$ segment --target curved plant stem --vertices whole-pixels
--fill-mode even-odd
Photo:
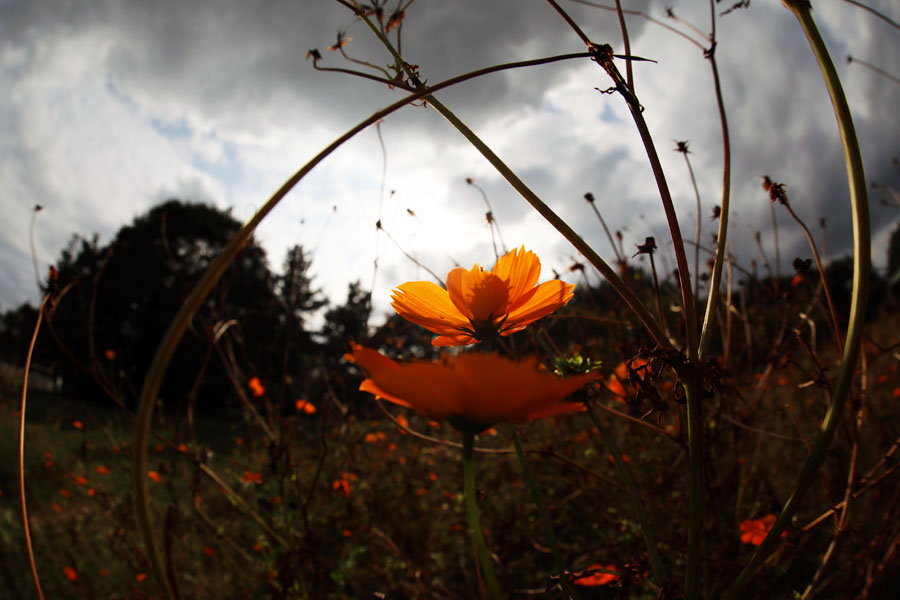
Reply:
[[[706,360],[713,327],[713,322],[719,295],[719,289],[726,256],[727,237],[730,208],[731,166],[731,148],[728,124],[717,65],[713,47],[706,53],[711,65],[722,132],[723,152],[723,182],[721,206],[713,272],[711,277],[705,312],[702,326],[698,351],[698,358],[701,364]]]
[[[542,500],[541,494],[535,481],[516,429],[513,425],[508,425],[507,429],[513,441],[520,464],[526,481],[536,505],[550,544],[554,559],[554,567],[565,597],[574,599],[563,564],[558,542],[548,513]]]
[[[31,360],[38,333],[40,327],[45,306],[49,296],[45,296],[39,306],[37,319],[29,347],[24,368],[19,419],[18,448],[18,480],[20,507],[20,514],[23,528],[26,554],[36,595],[39,600],[44,598],[34,557],[28,517],[25,486],[24,459],[24,449],[26,405],[28,385],[28,375],[30,370]]]
[[[849,183],[854,235],[854,271],[849,322],[842,359],[833,390],[831,401],[818,436],[793,490],[774,525],[730,588],[726,591],[725,598],[734,598],[749,581],[763,562],[776,548],[783,530],[795,512],[800,501],[812,483],[818,469],[825,458],[848,395],[855,366],[859,356],[868,292],[868,283],[871,267],[871,239],[866,185],[861,155],[850,111],[839,78],[810,12],[808,0],[783,0],[784,4],[797,18],[811,46],[821,70],[833,105],[842,141]]]
[[[651,532],[649,518],[638,491],[637,485],[630,471],[624,462],[618,445],[610,435],[590,404],[586,404],[588,414],[600,433],[604,444],[613,458],[629,497],[630,502],[641,529],[654,577],[657,583],[661,587],[665,585],[667,578],[655,540]]]
[[[208,296],[235,257],[249,240],[254,230],[263,219],[306,174],[344,143],[363,130],[413,101],[426,97],[435,91],[483,74],[531,64],[544,64],[546,59],[497,66],[452,78],[434,86],[425,87],[376,112],[332,142],[291,177],[232,238],[222,252],[207,269],[186,299],[171,323],[158,347],[147,373],[141,393],[137,412],[133,451],[133,474],[137,520],[154,575],[164,599],[174,600],[173,588],[165,574],[163,559],[155,537],[149,497],[149,485],[147,477],[148,443],[153,412],[162,380],[174,354],[193,316]],[[569,55],[550,60],[561,60],[574,57]]]
[[[471,532],[484,578],[490,591],[491,597],[495,600],[499,600],[503,598],[493,567],[480,524],[474,479],[473,457],[474,433],[467,431],[463,435],[463,457],[464,493],[467,515]]]

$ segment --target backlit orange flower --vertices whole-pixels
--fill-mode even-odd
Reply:
[[[594,372],[561,379],[542,368],[535,357],[516,361],[493,354],[471,353],[448,357],[439,362],[419,361],[401,364],[371,349],[352,343],[352,352],[345,355],[346,359],[356,363],[367,371],[369,378],[362,382],[360,389],[399,405],[409,407],[432,419],[449,419],[454,426],[480,431],[500,422],[519,423],[572,411],[584,410],[582,403],[566,403],[561,401],[597,376]]]
[[[745,520],[739,524],[739,528],[741,532],[741,542],[757,546],[761,545],[764,539],[776,521],[776,516],[772,513],[759,519],[753,520]],[[786,537],[787,532],[783,532],[781,537]]]
[[[573,584],[581,586],[604,586],[616,580],[620,577],[611,573],[595,572],[590,575],[574,579]],[[616,571],[615,565],[611,565],[593,564],[586,570],[589,571],[595,569],[602,569],[610,571]]]
[[[162,479],[161,475],[156,471],[154,470],[148,470],[148,478],[152,480],[153,482],[157,483],[161,483]]]
[[[472,269],[455,268],[447,275],[446,290],[429,281],[406,282],[394,290],[392,307],[405,319],[422,326],[438,335],[431,343],[436,346],[460,346],[493,339],[500,335],[510,335],[560,308],[572,298],[574,285],[554,280],[537,285],[541,270],[540,260],[533,252],[525,251],[524,246],[501,257],[490,272],[475,264]]]

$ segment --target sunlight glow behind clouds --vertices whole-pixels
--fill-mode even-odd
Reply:
[[[349,28],[354,56],[376,47],[359,24],[333,2],[273,3],[256,11],[246,4],[179,3],[172,9],[95,1],[71,18],[31,10],[25,2],[11,2],[1,9],[0,86],[10,91],[0,105],[0,122],[11,136],[0,144],[3,153],[0,207],[9,221],[0,248],[0,264],[8,275],[0,286],[0,307],[36,299],[26,230],[35,202],[48,207],[37,219],[38,258],[42,269],[55,260],[73,232],[89,237],[96,231],[106,244],[117,229],[165,198],[213,202],[245,221],[302,164],[347,128],[401,95],[372,83],[314,70],[303,58],[307,49],[330,44],[337,27]],[[312,274],[333,303],[343,302],[349,280],[371,285],[373,262],[378,257],[374,323],[387,308],[389,290],[406,279],[428,279],[385,236],[375,237],[377,219],[403,248],[443,276],[456,259],[462,266],[494,263],[483,198],[464,181],[469,176],[487,193],[507,246],[526,244],[543,258],[545,280],[554,268],[566,278],[575,253],[432,109],[410,106],[387,118],[381,128],[388,157],[382,211],[378,212],[383,156],[375,129],[367,130],[333,154],[297,186],[256,232],[273,268],[280,269],[286,249],[297,242],[314,251]],[[645,153],[621,97],[597,93],[610,84],[602,70],[587,60],[486,77],[439,94],[555,209],[608,258],[608,243],[582,195],[591,190],[611,229],[625,231],[626,253],[650,234],[664,250],[669,243]],[[809,222],[831,213],[833,257],[848,247],[843,166],[832,113],[804,38],[796,38],[796,24],[778,2],[757,2],[718,21],[720,43],[717,53],[731,125],[735,165],[732,249],[747,262],[754,254],[751,229],[767,229],[769,206],[758,185],[762,174],[785,180]],[[708,218],[721,193],[721,142],[708,65],[697,48],[658,27],[629,16],[633,53],[660,61],[635,65],[637,85],[687,236],[693,231],[697,210],[682,156],[672,151],[675,139],[688,139],[703,201],[704,243],[716,225]],[[404,48],[430,82],[485,64],[580,50],[578,41],[543,3],[517,3],[512,13],[500,2],[487,6],[471,3],[413,6],[404,34]],[[899,86],[841,63],[872,181],[899,184],[888,163],[897,153]],[[871,59],[900,55],[900,36],[844,2],[823,4],[815,11],[839,64],[847,52]],[[611,39],[618,27],[613,14],[567,3],[597,41]],[[675,3],[677,13],[704,25],[709,15],[692,2]],[[785,229],[782,254],[786,261],[805,248]],[[876,212],[872,218],[885,229],[892,221]],[[345,66],[334,53],[327,53],[327,64]],[[661,19],[662,2],[647,10]],[[890,13],[891,2],[871,3]]]

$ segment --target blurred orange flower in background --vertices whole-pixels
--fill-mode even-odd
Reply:
[[[603,586],[619,579],[618,575],[607,573],[596,572],[587,576],[575,578],[572,583],[581,586]],[[592,564],[586,571],[597,569],[603,569],[609,571],[616,571],[615,565]]]
[[[77,580],[78,576],[76,570],[70,566],[65,566],[62,570],[63,574],[68,580],[73,582]]]
[[[392,306],[402,317],[439,335],[431,343],[436,346],[460,346],[488,340],[514,333],[563,306],[572,298],[574,285],[554,280],[537,285],[541,270],[540,260],[533,252],[525,251],[524,246],[501,257],[490,272],[476,264],[470,270],[455,268],[448,273],[445,289],[431,282],[423,281],[404,283],[394,290]]]
[[[262,484],[263,477],[261,473],[258,473],[250,471],[245,471],[245,472],[241,480],[246,483],[253,483],[258,485]]]
[[[248,382],[248,386],[250,390],[254,397],[262,397],[265,393],[265,387],[261,383],[258,377],[252,377]]]
[[[348,478],[342,478],[337,480],[332,483],[332,488],[338,493],[345,498],[349,498],[351,494],[351,487]]]
[[[311,403],[307,401],[302,399],[298,399],[295,403],[296,410],[303,413],[308,415],[312,415],[316,413],[316,407]]]
[[[156,483],[161,483],[162,479],[161,475],[157,472],[153,470],[148,470],[148,476],[152,481]]]
[[[740,523],[739,528],[741,532],[741,542],[757,546],[761,545],[764,539],[776,521],[776,516],[772,513],[759,519],[753,520],[748,519]],[[787,532],[783,532],[781,537],[786,537]]]
[[[483,430],[498,422],[521,423],[567,412],[584,410],[583,404],[562,402],[566,397],[597,377],[593,372],[562,379],[543,369],[536,357],[515,361],[493,354],[471,353],[447,357],[441,362],[419,361],[400,364],[374,350],[351,343],[352,352],[344,356],[367,371],[369,378],[363,381],[359,389],[399,405],[411,408],[429,418],[450,420],[452,425]]]

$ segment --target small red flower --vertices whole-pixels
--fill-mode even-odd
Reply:
[[[297,411],[308,415],[312,415],[316,413],[316,407],[311,403],[307,401],[302,399],[298,399],[295,404]]]
[[[262,484],[262,474],[250,471],[245,471],[245,472],[241,480],[246,483],[251,483],[259,485]]]
[[[601,572],[594,572],[592,574],[574,579],[573,584],[581,586],[603,586],[619,579],[619,576],[611,573]],[[603,569],[609,571],[616,571],[615,565],[592,564],[586,571],[598,569]]]
[[[761,545],[764,539],[776,521],[776,516],[772,513],[759,519],[753,520],[746,520],[740,523],[739,527],[741,532],[741,542],[757,546]],[[787,532],[783,532],[781,537],[786,537]]]
[[[254,397],[262,397],[265,393],[265,388],[260,381],[258,377],[254,377],[249,380],[248,385],[249,388]]]
[[[345,498],[349,498],[351,494],[351,488],[349,480],[346,478],[342,478],[337,480],[332,483],[332,488],[340,495]]]
[[[68,580],[73,582],[78,580],[78,575],[76,571],[73,567],[66,565],[62,570],[63,574]]]

